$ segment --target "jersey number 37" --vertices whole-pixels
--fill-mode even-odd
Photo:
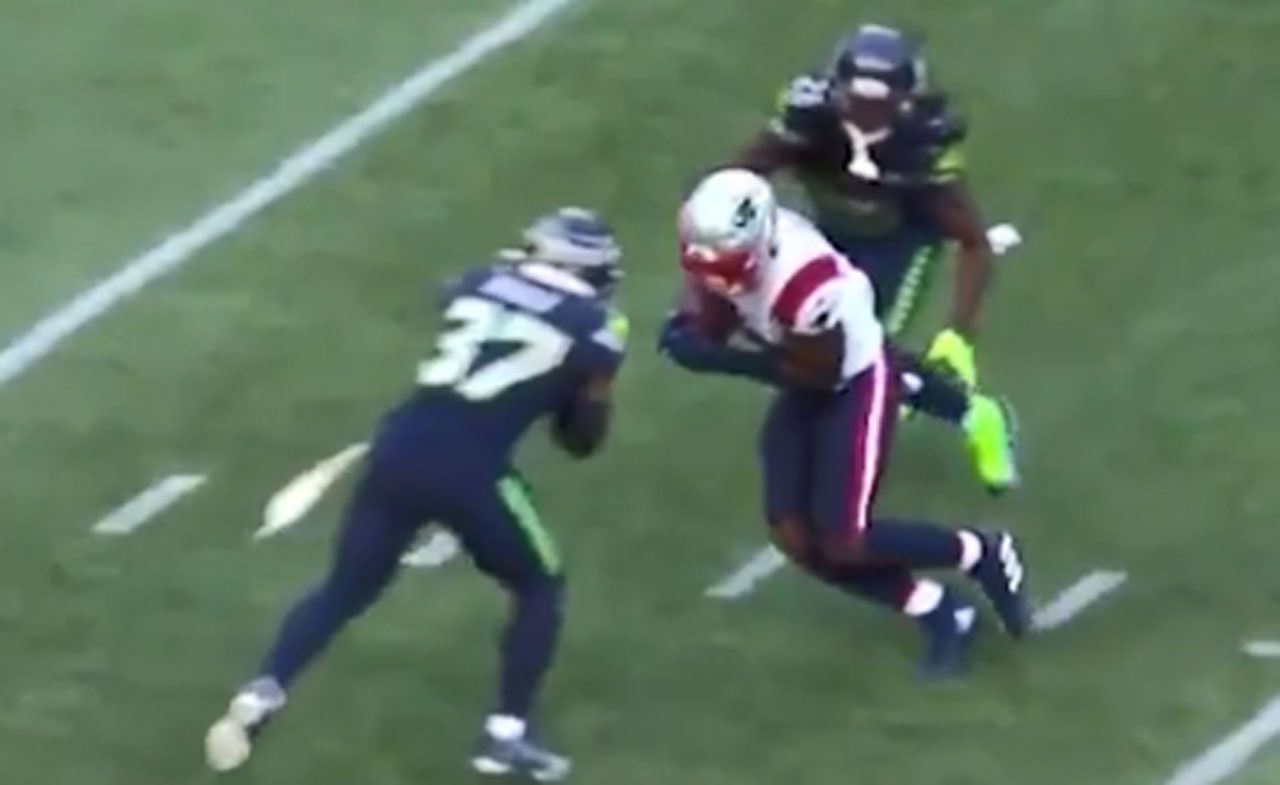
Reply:
[[[482,298],[463,297],[453,301],[443,315],[453,326],[439,337],[434,356],[419,365],[417,381],[420,385],[434,387],[451,387],[463,398],[473,401],[484,401],[495,397],[511,387],[551,371],[562,363],[572,346],[572,339],[559,329],[531,315]],[[501,344],[513,347],[509,352],[487,362],[477,362],[483,349],[489,344]]]

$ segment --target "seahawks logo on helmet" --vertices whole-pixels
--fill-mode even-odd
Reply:
[[[566,269],[589,284],[605,297],[609,296],[623,275],[618,267],[621,251],[612,229],[597,212],[578,207],[563,207],[534,222],[523,234],[528,255],[540,261]]]

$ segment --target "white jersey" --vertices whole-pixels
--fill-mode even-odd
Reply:
[[[884,351],[884,332],[875,314],[874,292],[868,277],[832,246],[807,218],[791,210],[778,208],[777,251],[762,267],[760,285],[749,292],[730,298],[748,330],[773,345],[778,345],[785,333],[816,335],[838,325],[842,328],[845,342],[841,382],[848,381],[874,364]]]

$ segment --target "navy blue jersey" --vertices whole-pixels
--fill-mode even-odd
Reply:
[[[894,121],[890,136],[872,144],[868,153],[877,173],[873,180],[852,173],[853,147],[831,93],[831,83],[821,76],[801,76],[779,95],[778,113],[769,125],[773,135],[796,151],[796,175],[814,205],[820,223],[857,236],[887,234],[919,214],[932,189],[961,179],[965,165],[963,147],[968,130],[943,93],[920,96],[906,104]]]
[[[565,407],[590,378],[615,373],[623,358],[627,320],[595,296],[593,289],[568,273],[535,263],[493,265],[470,272],[449,287],[441,304],[444,326],[431,356],[419,366],[417,391],[389,417],[383,432],[402,444],[408,439],[467,463],[504,466],[519,439],[534,422]]]

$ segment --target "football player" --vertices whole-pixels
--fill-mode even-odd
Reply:
[[[901,334],[913,316],[945,242],[952,241],[959,249],[950,324],[934,338],[926,358],[946,366],[972,388],[978,383],[973,344],[991,272],[992,252],[980,211],[965,180],[965,126],[943,92],[931,88],[918,43],[898,30],[879,25],[864,25],[843,40],[825,72],[797,77],[781,95],[778,116],[736,157],[736,164],[767,176],[786,170],[794,176],[809,197],[818,227],[834,245],[867,274],[875,291],[881,320],[891,335]]]
[[[696,187],[680,211],[681,262],[697,302],[670,318],[659,341],[663,352],[689,370],[731,373],[764,380],[779,388],[762,429],[761,451],[765,480],[765,510],[773,542],[798,566],[825,582],[919,620],[928,641],[921,671],[928,677],[949,677],[964,672],[976,626],[976,612],[961,592],[915,574],[921,570],[956,569],[977,581],[1009,634],[1019,638],[1028,631],[1030,617],[1024,570],[1016,541],[1009,532],[945,528],[931,523],[884,516],[875,510],[875,501],[897,418],[896,406],[904,400],[935,413],[963,417],[970,398],[947,377],[911,360],[890,345],[875,314],[873,286],[804,216],[778,206],[768,181],[744,169],[727,169],[710,175]]]
[[[551,666],[561,626],[563,579],[556,543],[541,522],[525,483],[510,465],[513,448],[530,426],[546,415],[557,443],[574,456],[589,456],[602,445],[610,420],[611,380],[622,362],[628,322],[610,303],[619,277],[619,248],[610,229],[595,212],[566,207],[539,220],[526,231],[524,248],[506,254],[504,261],[472,271],[448,288],[441,307],[448,326],[439,338],[433,355],[418,368],[416,390],[383,418],[363,473],[342,523],[329,572],[291,608],[258,671],[233,697],[225,714],[212,725],[205,740],[208,763],[218,771],[244,764],[262,727],[283,708],[296,679],[346,625],[370,606],[391,582],[403,553],[426,521],[452,529],[475,564],[511,595],[512,610],[501,644],[497,695],[471,764],[481,774],[523,774],[545,782],[566,776],[571,763],[538,742],[528,728],[542,678]]]

